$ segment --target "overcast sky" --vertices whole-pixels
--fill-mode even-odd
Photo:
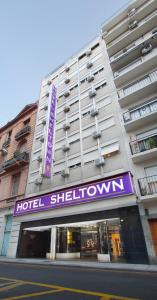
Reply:
[[[38,99],[40,88],[41,79],[68,58],[78,51],[85,45],[99,34],[101,25],[105,21],[110,17],[118,10],[128,2],[128,0],[35,0],[0,0],[0,105],[1,110],[0,119],[0,126],[4,125],[8,121],[15,117],[26,104],[34,102]]]

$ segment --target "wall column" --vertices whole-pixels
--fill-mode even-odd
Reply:
[[[51,229],[51,237],[50,252],[50,259],[55,260],[56,254],[56,228],[54,225]]]
[[[148,221],[146,216],[145,213],[144,207],[142,202],[138,202],[139,211],[142,225],[144,235],[147,251],[150,264],[157,264],[157,258],[155,252],[155,250],[153,244],[151,233]]]

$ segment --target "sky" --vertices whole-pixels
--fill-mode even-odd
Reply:
[[[18,114],[27,104],[35,102],[39,98],[41,79],[54,69],[65,61],[98,35],[100,32],[101,25],[122,7],[129,2],[126,0],[36,0],[0,0],[0,113],[0,127],[4,125]]]

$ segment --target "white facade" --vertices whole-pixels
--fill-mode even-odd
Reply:
[[[131,160],[131,169],[137,181],[138,197],[138,202],[149,256],[151,261],[156,261],[157,253],[157,161],[157,1],[138,1],[133,2],[116,16],[112,18],[109,22],[104,24],[102,28],[102,34],[106,44],[111,66],[118,95],[118,100],[120,109],[121,121],[124,127],[124,134],[126,141],[128,156]]]
[[[156,261],[155,249],[152,244],[152,240],[146,214],[156,214],[157,186],[153,184],[153,194],[141,195],[137,179],[147,176],[157,176],[157,170],[153,168],[157,165],[157,146],[151,146],[148,139],[148,147],[142,151],[138,143],[147,136],[153,137],[151,144],[155,143],[154,136],[157,137],[157,124],[156,120],[157,112],[156,92],[157,68],[156,49],[157,43],[156,32],[152,32],[157,25],[156,1],[143,1],[139,0],[134,2],[104,25],[102,29],[102,35],[94,40],[78,53],[53,72],[43,79],[41,87],[35,133],[26,191],[26,197],[32,197],[69,187],[131,171],[134,177],[135,194],[134,195],[105,200],[101,202],[79,205],[27,215],[14,218],[18,224],[45,220],[82,214],[106,211],[135,206],[139,208],[150,262]],[[58,98],[56,114],[54,147],[53,152],[52,176],[50,180],[42,176],[44,164],[45,138],[47,128],[50,87],[52,83],[56,86]],[[143,109],[143,104],[149,112],[138,116],[139,111]],[[54,252],[54,231],[50,245]],[[12,234],[18,239],[19,231]],[[11,256],[16,256],[15,246]],[[141,54],[141,50],[149,54]]]

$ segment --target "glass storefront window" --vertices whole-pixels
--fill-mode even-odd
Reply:
[[[57,234],[56,253],[80,253],[80,258],[85,258],[96,259],[98,253],[101,254],[108,254],[110,257],[110,259],[116,261],[124,257],[123,245],[122,240],[121,233],[121,229],[120,218],[110,219],[102,221],[93,222],[93,224],[90,223],[85,225],[80,223],[81,224],[74,224],[72,228],[72,226],[62,227],[57,227]]]

